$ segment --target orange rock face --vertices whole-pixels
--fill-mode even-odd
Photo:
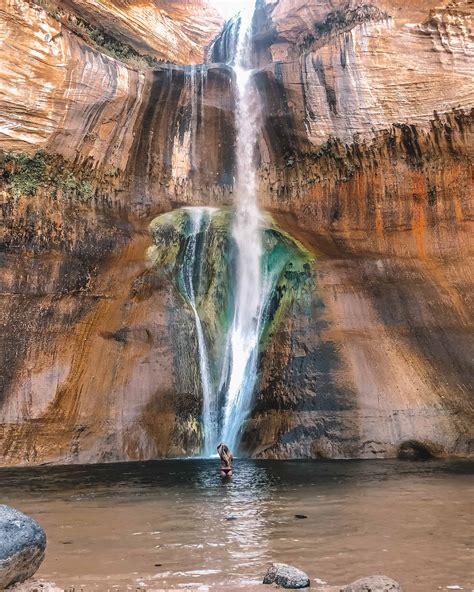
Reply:
[[[342,457],[396,456],[403,440],[416,448],[416,441],[433,453],[471,453],[473,405],[470,363],[465,356],[472,344],[472,303],[468,295],[472,290],[472,86],[469,81],[472,64],[472,7],[466,3],[373,3],[368,10],[359,10],[359,3],[308,3],[282,0],[268,3],[269,11],[260,18],[265,31],[258,41],[262,65],[271,56],[273,62],[263,66],[259,81],[262,94],[266,97],[262,146],[262,203],[319,255],[316,265],[316,299],[306,321],[294,319],[275,336],[275,346],[268,350],[248,442],[248,448],[268,457],[303,456]]]
[[[0,75],[0,148],[29,150],[41,147],[60,153],[70,160],[90,158],[99,165],[106,160],[109,167],[125,168],[132,141],[137,111],[144,97],[148,72],[131,67],[99,51],[94,51],[76,32],[84,31],[83,37],[88,38],[99,29],[114,37],[111,47],[118,53],[134,46],[140,53],[178,64],[202,62],[205,46],[218,29],[220,21],[216,14],[199,2],[173,3],[74,2],[61,3],[61,10],[52,7],[47,11],[33,3],[29,4],[23,0],[8,0],[0,9],[0,19],[2,23],[2,71]]]
[[[265,0],[256,16],[255,52],[258,62],[257,83],[263,101],[259,203],[314,255],[314,288],[307,302],[295,303],[281,324],[275,328],[262,356],[254,410],[242,443],[250,454],[268,457],[392,457],[407,449],[441,455],[472,455],[472,175],[472,7],[469,2],[380,0],[367,4],[331,1]],[[95,2],[68,0],[66,25],[24,0],[9,0],[0,7],[0,150],[33,152],[40,147],[53,156],[45,165],[42,180],[31,195],[25,177],[13,192],[7,176],[22,165],[7,159],[1,183],[3,234],[0,274],[2,306],[0,424],[1,464],[51,461],[90,462],[191,454],[199,450],[201,400],[194,321],[172,283],[148,266],[146,251],[151,242],[146,226],[157,214],[185,204],[219,205],[232,203],[234,122],[233,72],[223,64],[183,67],[184,63],[199,62],[216,27],[216,16],[198,2]],[[135,51],[177,63],[149,68],[120,61],[94,47],[74,31],[74,18],[99,27]],[[216,41],[214,55],[225,61],[226,44]]]
[[[187,64],[202,63],[204,56],[204,49],[221,28],[222,20],[216,11],[209,7],[205,0],[102,0],[98,1],[84,0],[66,0],[60,4],[69,8],[93,25],[101,28],[118,40],[129,44],[141,53],[149,54],[175,64]]]

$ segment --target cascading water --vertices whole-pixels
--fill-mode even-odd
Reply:
[[[253,77],[251,42],[254,5],[241,12],[240,19],[235,19],[224,32],[224,54],[234,53],[229,61],[235,73],[236,103],[235,123],[237,132],[235,151],[236,175],[234,186],[235,210],[233,214],[209,208],[184,208],[186,241],[180,264],[180,288],[190,305],[194,315],[198,345],[203,402],[202,421],[204,435],[203,454],[208,456],[213,454],[219,441],[224,441],[234,450],[238,449],[245,422],[250,414],[253,395],[257,379],[257,366],[260,342],[269,317],[269,306],[277,283],[289,261],[292,249],[279,253],[278,242],[267,229],[267,235],[263,232],[264,221],[257,204],[257,140],[261,113],[259,94]],[[220,252],[221,260],[220,269],[224,269],[228,292],[219,285],[214,302],[209,295],[211,274],[203,272],[203,261],[216,256],[216,235],[232,218],[232,238]],[[189,79],[192,115],[190,131],[193,138],[198,134],[197,70],[192,68]],[[216,326],[225,335],[223,351],[216,344],[222,344],[216,333]],[[224,57],[219,43],[213,50],[212,56]],[[195,166],[196,155],[193,151],[190,162]],[[207,297],[207,305],[201,305]]]
[[[235,185],[236,211],[233,234],[237,249],[235,307],[233,323],[228,338],[226,358],[227,364],[225,377],[222,384],[226,392],[222,433],[222,438],[232,449],[238,445],[239,432],[250,410],[251,400],[256,380],[256,373],[261,317],[263,311],[261,266],[262,244],[260,227],[261,217],[256,201],[257,183],[255,157],[260,109],[258,93],[254,84],[251,67],[251,32],[254,10],[254,6],[250,6],[241,13],[235,57],[232,65],[235,72],[237,94],[236,101],[236,127],[237,131],[236,154],[236,181]]]
[[[208,351],[203,326],[199,312],[196,295],[199,291],[199,284],[201,280],[203,259],[202,252],[206,247],[206,238],[213,214],[216,210],[212,208],[191,208],[184,208],[189,217],[189,236],[183,257],[183,261],[181,273],[181,281],[182,289],[194,313],[198,345],[203,401],[204,453],[207,457],[213,453],[217,437],[217,421],[218,413],[216,396],[211,375]]]

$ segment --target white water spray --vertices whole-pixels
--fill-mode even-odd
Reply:
[[[226,394],[222,433],[222,439],[232,448],[237,447],[242,426],[250,411],[251,400],[256,381],[257,361],[261,319],[263,309],[261,268],[262,242],[260,226],[260,213],[256,202],[257,190],[256,160],[255,156],[260,108],[258,92],[254,84],[251,67],[251,32],[254,10],[253,5],[245,9],[241,15],[236,54],[233,66],[235,72],[237,92],[236,103],[236,127],[237,131],[236,154],[236,181],[235,185],[236,205],[236,214],[233,229],[233,235],[237,248],[237,257],[235,307],[234,318],[228,339],[226,356],[227,368],[224,379]]]

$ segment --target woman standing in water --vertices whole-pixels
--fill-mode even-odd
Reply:
[[[220,473],[222,478],[228,478],[232,477],[232,468],[233,456],[229,448],[223,443],[218,445],[217,449],[221,462]]]

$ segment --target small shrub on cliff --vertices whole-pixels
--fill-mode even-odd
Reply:
[[[74,175],[69,172],[57,178],[57,186],[62,192],[66,197],[76,192],[77,188],[77,181]]]
[[[104,172],[104,176],[106,177],[115,178],[120,176],[120,169],[116,167],[112,167]]]
[[[94,195],[94,190],[92,185],[89,181],[85,180],[84,180],[79,183],[78,192],[78,194],[79,198],[83,201],[87,201],[91,199]]]
[[[8,188],[13,195],[17,197],[21,195],[34,195],[40,185],[44,184],[47,170],[48,156],[45,151],[40,150],[33,154],[21,153],[3,153],[0,160],[0,164],[2,169],[2,176]]]
[[[78,179],[72,172],[65,172],[65,173],[51,176],[51,181],[54,189],[58,190],[67,198],[78,198],[81,202],[89,201],[94,195],[94,190],[92,184],[87,180]]]
[[[102,51],[108,55],[118,60],[133,66],[140,67],[154,67],[163,61],[149,55],[142,55],[130,46],[109,35],[100,29],[92,27],[86,23],[82,23],[82,26],[85,31],[88,38],[96,48]]]

